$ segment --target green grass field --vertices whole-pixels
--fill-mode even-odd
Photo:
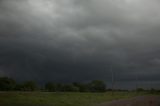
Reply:
[[[140,95],[148,95],[145,93],[125,92],[115,92],[113,96],[111,93],[112,92],[100,93],[61,93],[41,92],[1,92],[0,95],[0,106],[92,106],[96,104],[108,101],[115,100],[119,99],[128,98]]]

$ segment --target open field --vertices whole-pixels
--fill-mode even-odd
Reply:
[[[114,100],[131,98],[132,97],[143,95],[151,95],[146,93],[125,92],[115,92],[113,96],[111,93],[112,92],[100,93],[61,93],[41,92],[1,92],[0,95],[0,106],[91,106],[105,102]]]

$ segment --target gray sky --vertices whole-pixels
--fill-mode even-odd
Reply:
[[[9,76],[21,81],[33,79],[39,82],[53,81],[62,82],[69,82],[80,81],[84,82],[96,79],[105,80],[110,87],[111,79],[111,73],[110,69],[112,68],[115,74],[116,84],[117,88],[133,88],[136,84],[136,76],[138,79],[140,87],[153,87],[160,88],[160,11],[160,0],[0,0],[0,76]]]

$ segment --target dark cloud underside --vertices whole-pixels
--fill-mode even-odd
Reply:
[[[160,88],[160,47],[159,39],[160,41],[160,12],[159,14],[160,6],[160,2],[157,0],[93,0],[0,0],[0,75],[13,77],[20,81],[32,79],[41,82],[49,81],[66,82],[83,81],[83,82],[95,79],[100,79],[106,81],[110,86],[111,76],[111,69],[114,71],[118,88],[131,88],[135,85],[138,77],[140,85],[147,87],[155,87]]]

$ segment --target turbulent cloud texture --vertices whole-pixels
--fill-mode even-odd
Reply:
[[[137,83],[142,86],[160,88],[160,47],[160,12],[159,14],[160,4],[159,0],[0,0],[0,75],[13,77],[20,81],[33,79],[40,82],[51,81],[67,82],[82,81],[88,81],[96,79],[100,79],[106,81],[109,86],[111,82],[111,70],[113,70],[117,88],[133,88]]]

